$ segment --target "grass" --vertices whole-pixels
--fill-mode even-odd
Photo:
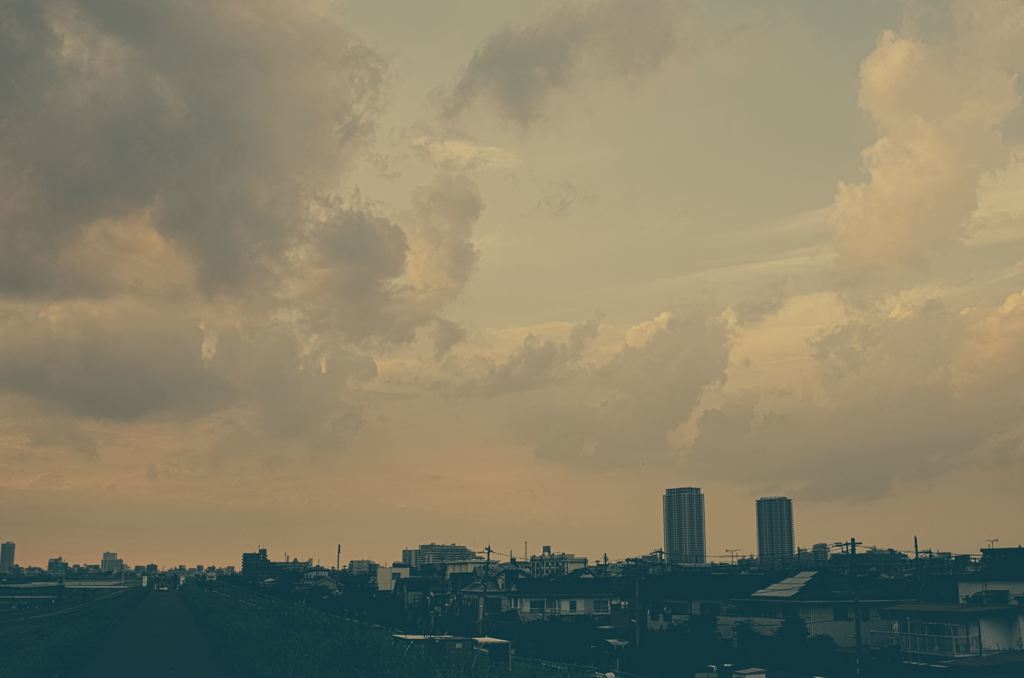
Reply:
[[[431,650],[397,641],[386,630],[279,601],[224,588],[188,588],[181,593],[213,647],[214,653],[226,675],[241,678],[318,678],[322,677],[425,678],[545,678],[590,675],[521,664],[515,665],[511,674],[506,665],[494,665],[485,653],[464,652],[441,655]]]
[[[50,610],[44,609],[18,614],[0,615],[0,678],[50,678],[63,675],[81,664],[83,659],[126,612],[138,604],[145,593],[141,588],[129,590],[101,597],[84,604]]]

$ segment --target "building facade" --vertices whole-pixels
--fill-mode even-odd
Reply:
[[[117,574],[122,572],[124,568],[123,560],[119,559],[116,552],[104,552],[102,555],[100,568],[103,573]]]
[[[706,543],[704,497],[700,488],[690,487],[666,489],[663,500],[664,549],[666,558],[670,563],[701,564],[706,561]]]
[[[47,566],[47,572],[51,575],[57,577],[62,577],[66,575],[67,571],[67,564],[62,557],[57,557],[55,558],[49,558]]]
[[[587,558],[565,553],[553,553],[551,547],[544,545],[541,554],[531,556],[529,560],[529,569],[532,577],[547,577],[564,575],[587,567],[588,562]]]
[[[267,549],[261,548],[256,551],[242,554],[241,571],[242,576],[250,579],[261,578],[267,575],[269,567],[269,559]]]
[[[401,562],[412,567],[420,567],[426,565],[434,565],[457,561],[469,560],[477,558],[477,554],[467,547],[455,544],[439,544],[432,543],[421,545],[417,548],[403,549]]]
[[[348,570],[348,574],[355,576],[365,576],[375,579],[379,564],[371,560],[358,559],[349,561]]]
[[[15,564],[15,543],[8,541],[0,545],[0,573],[7,573],[11,572]]]
[[[760,564],[775,567],[793,562],[795,546],[793,523],[792,501],[786,497],[766,497],[756,500],[756,515],[758,550]]]

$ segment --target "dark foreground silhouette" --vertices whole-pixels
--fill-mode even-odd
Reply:
[[[148,594],[139,605],[126,613],[104,638],[97,650],[80,669],[69,673],[75,678],[136,678],[146,676],[150,678],[179,677],[200,678],[219,678],[221,675],[212,661],[194,618],[185,607],[177,591],[155,591]]]

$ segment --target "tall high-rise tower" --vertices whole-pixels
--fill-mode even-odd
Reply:
[[[756,514],[758,549],[758,554],[761,564],[776,567],[784,565],[793,560],[795,547],[793,523],[792,502],[788,497],[766,497],[756,500]]]
[[[0,573],[10,573],[15,564],[15,543],[8,541],[0,545]]]
[[[704,563],[706,558],[705,521],[704,497],[699,487],[667,488],[663,498],[664,544],[665,555],[668,561],[674,563]]]

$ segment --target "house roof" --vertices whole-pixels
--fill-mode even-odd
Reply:
[[[780,598],[789,598],[801,592],[818,573],[815,571],[804,571],[752,593],[751,597]]]
[[[502,589],[489,584],[487,588],[487,595],[554,597],[571,596],[584,598],[589,597],[611,598],[620,595],[624,583],[617,579],[597,578],[560,577],[558,578],[521,578],[509,583],[508,587]],[[483,593],[484,586],[478,581],[463,588],[462,593]]]
[[[918,587],[913,580],[876,577],[867,577],[855,578],[839,573],[827,571],[804,571],[752,593],[746,600],[777,603],[796,602],[818,602],[822,603],[837,602],[850,602],[858,598],[861,602],[894,602],[915,600]]]
[[[1009,614],[1019,614],[1024,615],[1024,608],[1019,606],[1001,605],[976,605],[929,603],[904,603],[885,608],[882,612],[885,616],[917,615],[966,616],[976,617]]]

